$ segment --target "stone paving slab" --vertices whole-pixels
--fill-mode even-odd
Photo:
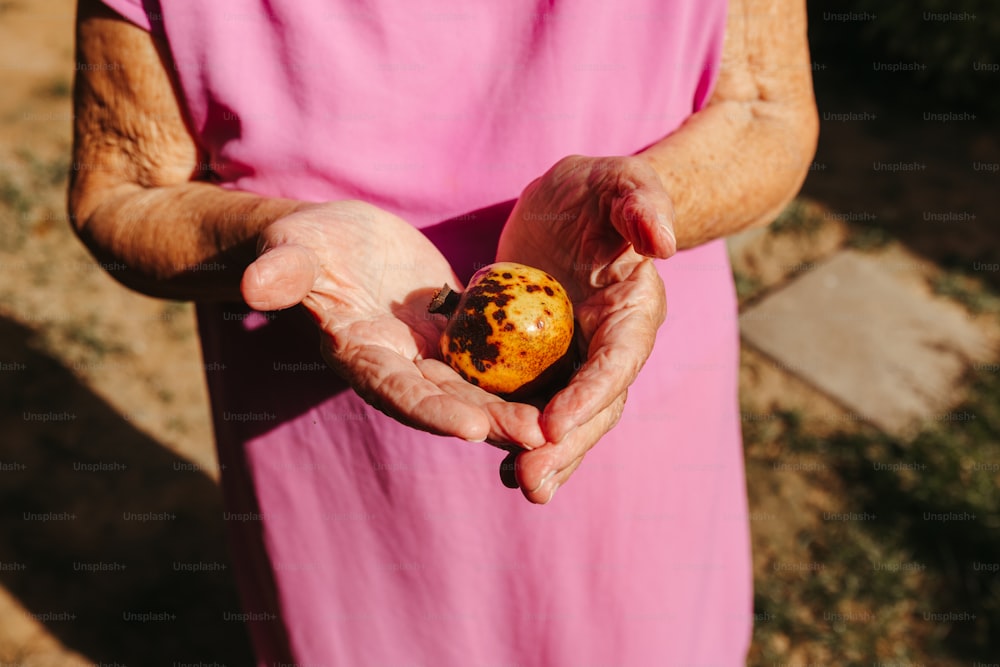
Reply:
[[[929,421],[950,419],[947,410],[955,403],[961,375],[971,363],[991,357],[989,341],[957,304],[922,293],[898,275],[898,267],[889,268],[860,252],[845,250],[747,309],[740,318],[743,339],[877,427],[892,434],[905,435]]]

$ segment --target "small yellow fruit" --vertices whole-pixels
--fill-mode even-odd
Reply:
[[[449,320],[439,342],[442,358],[466,380],[492,393],[508,396],[527,386],[567,356],[574,333],[573,307],[565,290],[552,276],[541,270],[513,262],[498,262],[485,267],[474,273],[464,293],[455,292],[446,285],[437,293],[428,308],[429,312],[447,315]]]

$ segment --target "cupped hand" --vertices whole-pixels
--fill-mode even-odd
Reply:
[[[554,395],[544,408],[541,425],[547,444],[517,455],[515,474],[522,491],[531,502],[546,503],[582,462],[584,455],[619,421],[629,388],[648,357],[666,313],[664,287],[651,258],[667,258],[676,252],[672,203],[653,167],[640,157],[566,157],[525,188],[501,234],[497,255],[498,261],[516,261],[545,270],[562,283],[573,300],[583,362],[566,387]]]
[[[321,350],[329,365],[367,402],[404,424],[433,433],[502,445],[529,447],[544,444],[536,407],[504,401],[469,384],[440,360],[437,345],[444,323],[426,312],[431,296],[446,283],[457,289],[462,287],[445,258],[420,231],[391,213],[360,201],[342,201],[307,206],[267,226],[260,234],[258,256],[242,276],[241,291],[248,305],[262,311],[278,310],[301,304],[312,314],[321,332]]]

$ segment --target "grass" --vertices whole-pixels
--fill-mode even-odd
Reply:
[[[99,323],[98,315],[92,314],[86,320],[68,322],[62,327],[62,332],[66,340],[79,346],[85,351],[88,360],[99,361],[108,356],[128,354],[130,350],[127,346],[98,331]]]
[[[763,288],[759,280],[740,271],[734,271],[734,279],[737,296],[739,303],[742,304],[748,301],[761,292]]]
[[[63,188],[67,181],[71,165],[69,155],[61,154],[50,160],[41,159],[32,151],[21,147],[15,152],[15,156],[25,164],[34,188],[50,188],[54,187]]]
[[[777,439],[799,459],[823,461],[827,470],[809,476],[808,483],[820,488],[834,484],[842,512],[875,515],[871,520],[823,522],[817,530],[801,532],[802,560],[818,564],[816,570],[803,573],[771,573],[756,580],[756,617],[754,665],[788,662],[790,647],[808,645],[811,660],[827,660],[820,664],[869,664],[874,660],[922,664],[967,664],[1000,655],[1000,582],[994,569],[1000,559],[1000,373],[986,365],[971,381],[971,398],[950,415],[975,415],[960,421],[934,421],[910,441],[899,441],[869,428],[821,439],[807,433],[797,419],[784,412],[778,422],[744,424],[750,475],[767,476],[765,443]]]
[[[948,297],[961,303],[973,313],[978,314],[986,313],[1000,314],[1000,297],[984,286],[981,280],[971,276],[958,268],[944,271],[932,281],[932,288],[936,294]]]
[[[69,158],[63,155],[51,160],[42,160],[29,150],[21,149],[15,152],[15,156],[23,165],[21,183],[4,173],[0,173],[0,207],[9,209],[14,215],[17,224],[5,224],[0,231],[0,239],[6,248],[18,249],[25,243],[27,235],[37,221],[37,212],[46,196],[52,193],[56,189],[63,189],[67,180],[69,167]]]
[[[38,86],[35,90],[35,94],[40,97],[59,100],[69,98],[72,92],[72,83],[64,77],[57,77]]]
[[[4,208],[10,210],[11,216],[3,216],[4,221],[0,228],[0,242],[8,250],[19,250],[26,242],[32,208],[32,200],[17,183],[4,174],[0,173],[0,214]]]
[[[0,174],[0,202],[8,207],[22,219],[26,218],[32,207],[32,201],[18,184],[5,175]]]
[[[852,248],[863,251],[872,251],[881,249],[888,245],[893,239],[891,235],[883,228],[878,226],[872,226],[855,229],[850,236],[847,243]]]
[[[195,320],[194,308],[191,303],[175,301],[165,301],[160,309],[160,316],[164,324],[168,329],[172,338],[176,340],[185,340],[193,337],[195,332],[191,325]]]
[[[916,436],[893,438],[868,425],[851,423],[830,435],[818,435],[814,422],[798,412],[774,410],[775,420],[747,420],[743,425],[751,508],[764,518],[751,522],[755,552],[755,631],[749,665],[870,665],[874,663],[952,666],[995,663],[1000,647],[1000,362],[975,364],[962,383],[967,400],[943,415],[928,415]],[[935,294],[962,304],[970,313],[988,319],[1000,316],[1000,289],[983,274],[975,275],[965,262],[962,268],[944,268],[929,283]],[[769,232],[776,234],[811,234],[823,217],[801,202],[792,202]],[[849,224],[846,248],[876,251],[896,241],[893,231],[881,225]],[[753,270],[734,274],[741,304],[760,290]],[[792,472],[775,465],[780,461],[814,462],[817,468]],[[824,508],[836,513],[853,513],[859,520],[825,520]]]
[[[39,159],[33,154],[23,150],[16,153],[20,166],[16,179],[5,173],[0,173],[0,216],[5,221],[0,227],[0,242],[6,254],[20,256],[23,270],[22,276],[34,289],[47,289],[52,283],[52,268],[46,256],[37,249],[28,253],[23,251],[34,239],[46,236],[55,228],[66,225],[62,201],[67,175],[68,161],[64,156],[48,161]],[[91,341],[95,346],[98,341]]]
[[[825,221],[820,210],[806,199],[800,198],[794,198],[782,211],[769,227],[770,233],[786,233],[790,232],[807,233],[814,233],[822,227]]]

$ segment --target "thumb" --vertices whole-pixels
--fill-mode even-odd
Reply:
[[[241,283],[241,292],[244,299],[250,307],[260,311],[268,311],[285,309],[300,303],[311,290],[317,278],[318,268],[315,254],[307,248],[300,245],[289,244],[277,246],[260,255],[244,272]]]

